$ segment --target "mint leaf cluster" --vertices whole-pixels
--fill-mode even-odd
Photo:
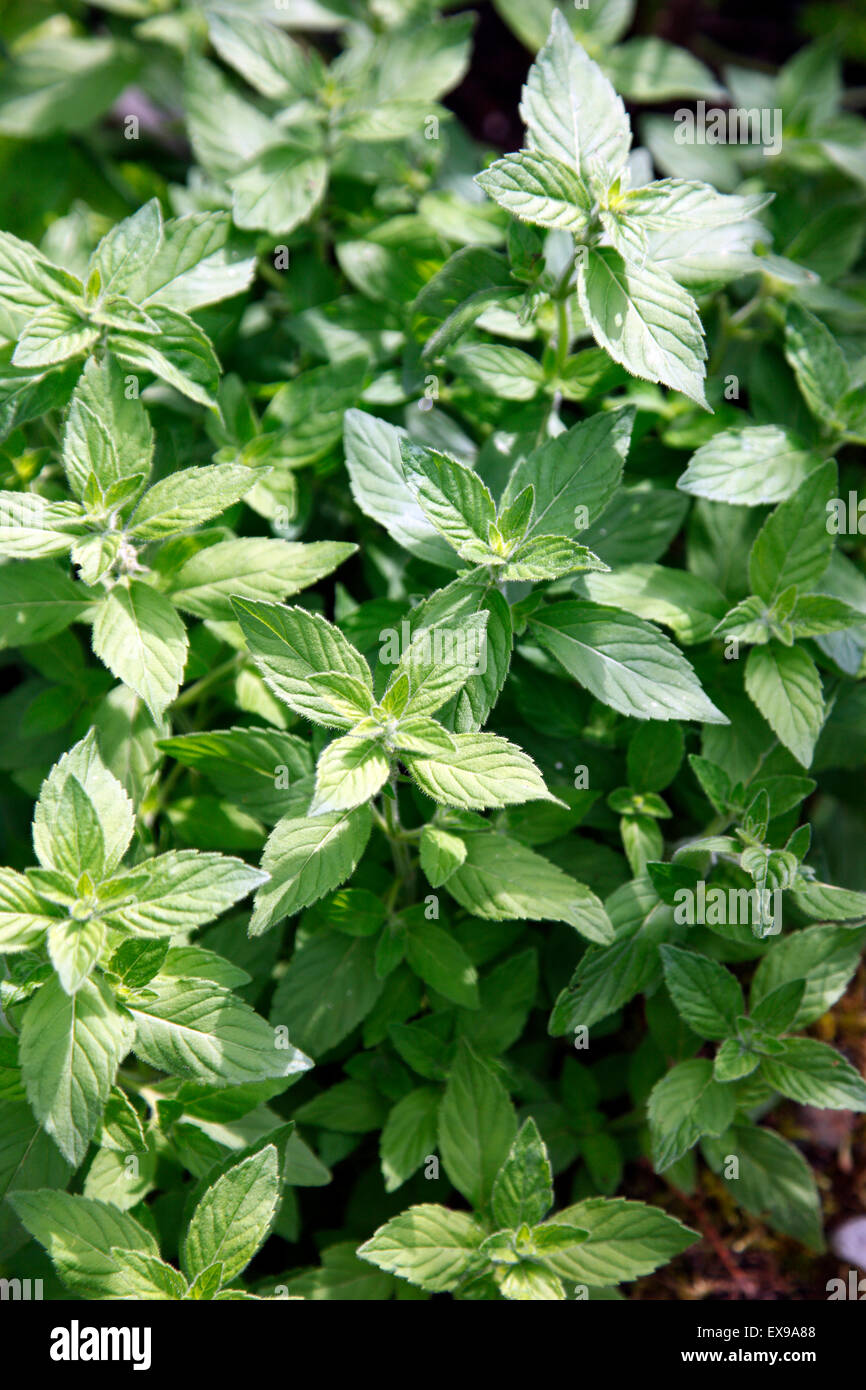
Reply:
[[[837,1167],[814,1175],[813,1112],[834,1111],[851,1130],[866,1108],[859,1023],[866,914],[862,843],[866,638],[861,449],[866,439],[866,127],[843,88],[842,60],[857,57],[854,31],[808,41],[776,74],[736,63],[715,72],[628,0],[494,4],[525,51],[521,150],[494,150],[458,119],[460,82],[489,62],[485,26],[435,0],[297,0],[284,8],[107,0],[95,11],[11,16],[0,106],[0,567],[0,1277],[42,1279],[51,1300],[594,1300],[703,1295],[724,1284],[754,1238],[780,1281],[823,1297],[824,1223],[838,1208]]]

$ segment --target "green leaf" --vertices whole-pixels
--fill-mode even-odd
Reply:
[[[423,827],[419,843],[419,850],[421,867],[432,887],[437,888],[447,881],[450,876],[466,859],[466,845],[460,838],[433,825],[429,824]]]
[[[252,814],[269,821],[277,821],[285,811],[288,785],[311,775],[313,766],[310,747],[296,736],[277,729],[246,727],[236,727],[161,739],[159,746],[185,766],[198,770],[211,780],[219,792]]]
[[[488,615],[486,611],[455,619],[448,617],[444,621],[416,628],[409,644],[402,654],[389,684],[389,693],[404,675],[408,678],[409,690],[405,705],[400,712],[401,718],[433,715],[466,685],[472,675],[485,672],[487,659],[486,634]]]
[[[708,1163],[721,1178],[736,1201],[760,1220],[766,1220],[775,1228],[819,1252],[824,1249],[820,1196],[809,1164],[797,1148],[773,1131],[757,1125],[739,1124],[717,1139],[704,1139],[702,1148]],[[736,1179],[726,1177],[728,1161],[733,1154],[739,1161]]]
[[[275,1215],[280,1193],[280,1179],[277,1149],[274,1145],[268,1145],[256,1153],[242,1160],[217,1179],[197,1204],[182,1242],[181,1263],[187,1278],[193,1279],[213,1264],[222,1263],[222,1281],[228,1283],[245,1268],[266,1238]]]
[[[693,97],[718,98],[723,92],[710,70],[687,50],[673,45],[655,36],[640,36],[619,44],[605,56],[604,65],[617,91],[629,100],[639,102],[660,102],[676,97]]]
[[[105,1202],[80,1196],[45,1189],[11,1194],[9,1200],[27,1231],[45,1247],[65,1285],[73,1292],[86,1299],[124,1298],[128,1291],[122,1259],[116,1252],[134,1250],[158,1259],[158,1249],[153,1234],[130,1215]]]
[[[517,1301],[562,1301],[566,1296],[561,1280],[539,1266],[524,1261],[509,1268],[506,1272],[499,1286],[500,1292],[505,1299]]]
[[[279,1037],[273,1028],[259,1015],[230,992],[209,981],[158,978],[148,986],[148,993],[157,997],[142,998],[128,1004],[135,1024],[134,1051],[147,1063],[175,1075],[218,1086],[287,1077],[306,1070],[312,1065],[310,1059]]]
[[[398,1101],[389,1113],[380,1138],[380,1157],[382,1174],[387,1192],[394,1192],[418,1169],[428,1156],[435,1153],[438,1138],[437,1119],[441,1092],[431,1087],[420,1087],[409,1092]]]
[[[542,1221],[553,1204],[554,1198],[551,1169],[547,1151],[533,1119],[529,1118],[524,1122],[514,1140],[508,1155],[496,1177],[492,1193],[492,1207],[494,1220],[501,1226],[514,1229],[524,1224],[533,1226]]]
[[[755,215],[768,202],[768,195],[731,196],[722,194],[705,182],[674,178],[648,183],[626,192],[615,201],[613,208],[601,214],[602,222],[626,263],[634,262],[641,270],[648,261],[655,269],[681,283],[701,286],[713,279],[728,280],[755,269],[756,261],[751,245],[765,234]]]
[[[426,340],[422,352],[424,358],[435,357],[453,344],[487,308],[515,299],[522,291],[512,277],[508,262],[504,256],[484,246],[464,246],[455,252],[419,292],[412,307],[412,323],[416,336]],[[347,441],[351,422],[347,418]],[[397,539],[396,530],[389,526]]]
[[[514,1109],[504,1087],[489,1065],[475,1055],[466,1042],[460,1042],[439,1112],[439,1136],[441,1156],[450,1180],[474,1207],[484,1207],[490,1199],[496,1175],[507,1157],[517,1129]]]
[[[642,793],[662,791],[673,781],[681,764],[684,751],[684,738],[681,730],[653,722],[639,724],[628,745],[627,762],[629,784],[635,791]]]
[[[147,263],[157,251],[162,237],[162,218],[159,200],[152,198],[132,215],[115,224],[99,243],[90,260],[85,278],[88,282],[93,271],[97,272],[101,295],[126,295],[134,279],[140,263]]]
[[[35,559],[65,554],[84,530],[82,510],[78,504],[67,502],[50,502],[35,493],[4,492],[0,492],[0,554],[11,559]]]
[[[750,1002],[752,1014],[783,985],[801,980],[805,981],[805,988],[795,1014],[785,1029],[804,1028],[824,1015],[842,995],[859,962],[866,933],[831,925],[823,925],[804,929],[773,943],[760,962],[752,980]]]
[[[185,1280],[174,1267],[157,1257],[137,1251],[114,1247],[112,1253],[118,1262],[125,1300],[144,1299],[151,1301],[171,1301],[183,1299],[186,1295],[187,1286]]]
[[[172,934],[199,926],[217,916],[266,881],[267,875],[234,857],[194,850],[167,851],[135,866],[135,883],[132,892],[116,906],[109,900],[104,912],[107,921],[112,925],[145,935]]]
[[[784,1050],[777,1055],[764,1058],[761,1065],[762,1078],[775,1090],[798,1103],[823,1108],[851,1110],[858,1112],[866,1111],[866,1082],[850,1063],[835,1049],[814,1039],[805,1037],[783,1039]]]
[[[799,638],[815,637],[831,632],[853,627],[863,628],[863,615],[861,611],[838,599],[817,594],[799,596],[788,618],[793,628],[795,636]]]
[[[301,145],[285,144],[274,145],[257,153],[243,169],[228,181],[232,194],[233,219],[238,227],[267,232],[275,236],[286,236],[309,217],[324,195],[327,182],[328,165],[323,156]]]
[[[506,1052],[524,1031],[530,1011],[536,999],[538,984],[538,957],[534,950],[529,949],[507,958],[484,975],[479,982],[480,1009],[461,1014],[458,1021],[458,1032],[468,1041],[475,1051],[493,1056]]]
[[[839,489],[835,462],[831,460],[811,472],[792,495],[778,506],[764,524],[755,541],[749,557],[749,580],[753,591],[769,604],[792,585],[803,591],[814,587],[826,570],[834,544],[834,538],[827,525],[829,503]]]
[[[454,745],[452,752],[444,749],[431,755],[407,754],[404,760],[412,776],[422,790],[441,804],[466,809],[482,809],[486,807],[552,799],[541,774],[529,756],[500,736],[489,733],[453,735]]]
[[[835,428],[840,428],[836,406],[849,387],[849,374],[844,355],[841,348],[824,324],[806,308],[794,301],[789,304],[786,316],[785,355],[796,375],[799,386],[809,408],[818,419]]]
[[[589,47],[604,48],[616,42],[631,24],[634,13],[634,0],[606,0],[605,5],[582,9],[569,9],[561,11],[575,35]],[[501,0],[496,0],[495,9],[530,52],[541,48],[547,39],[554,10],[558,7],[555,0]]]
[[[584,600],[558,602],[542,608],[531,620],[531,631],[564,668],[599,700],[632,717],[658,720],[697,719],[707,723],[727,723],[726,719],[703,692],[689,663],[666,637],[650,624],[621,611]]]
[[[232,962],[205,948],[194,945],[170,946],[158,972],[161,976],[179,979],[192,978],[212,981],[219,985],[232,988],[249,984],[252,976]],[[147,942],[148,946],[160,943]]]
[[[275,1025],[285,1025],[296,1044],[315,1059],[337,1046],[370,1012],[382,992],[383,983],[374,972],[376,945],[372,938],[352,937],[333,930],[325,930],[315,934],[296,948],[287,969],[280,979],[274,993],[270,1016]]]
[[[168,577],[167,589],[174,604],[198,617],[219,620],[233,617],[232,602],[234,598],[253,600],[283,599],[307,587],[332,571],[355,551],[355,545],[332,542],[290,542],[277,539],[244,538],[219,542],[194,553]]]
[[[99,329],[93,326],[72,308],[59,304],[53,304],[38,311],[30,320],[20,336],[12,358],[13,365],[31,369],[55,364],[86,354],[99,340]]]
[[[355,348],[354,356],[305,371],[279,388],[271,398],[263,416],[265,460],[271,455],[283,469],[293,469],[322,458],[338,443],[343,427],[343,416],[347,408],[357,400],[369,371],[369,350],[365,342],[363,349]],[[280,479],[286,487],[293,481],[281,472]]]
[[[713,1079],[713,1063],[707,1059],[697,1058],[678,1063],[657,1082],[649,1096],[648,1115],[653,1154],[653,1165],[657,1173],[662,1173],[692,1148],[703,1135],[718,1136],[731,1124],[736,1106],[736,1099],[733,1088],[721,1084]]]
[[[364,720],[349,733],[333,741],[321,754],[316,767],[315,793],[308,812],[311,817],[352,809],[369,801],[381,788],[388,778],[391,765],[378,736],[378,726],[371,720]]]
[[[588,1233],[584,1241],[560,1251],[552,1250],[544,1256],[546,1265],[567,1280],[603,1286],[641,1277],[674,1258],[694,1242],[698,1234],[664,1211],[637,1201],[593,1197],[561,1210],[551,1218],[551,1223],[578,1226]]]
[[[719,1082],[726,1083],[738,1081],[754,1073],[760,1064],[761,1054],[753,1050],[738,1037],[729,1037],[719,1046],[714,1060],[713,1069],[714,1078]]]
[[[97,1128],[120,1062],[132,1046],[134,1029],[128,1014],[119,1010],[104,980],[84,981],[74,995],[67,994],[57,978],[45,983],[27,1008],[21,1030],[21,1065],[28,1098],[37,1118],[57,1144],[64,1156],[76,1167],[80,1165]]]
[[[587,226],[591,200],[585,187],[572,167],[549,155],[539,155],[529,149],[495,161],[487,170],[476,176],[476,182],[497,202],[509,212],[525,221],[547,228],[560,228],[578,235]]]
[[[816,742],[823,726],[825,715],[821,677],[811,657],[799,646],[785,647],[774,641],[764,646],[752,647],[746,662],[745,687],[752,701],[782,742],[804,767],[810,767]]]
[[[409,965],[424,982],[446,998],[464,1008],[475,1009],[479,1007],[478,979],[475,967],[453,935],[435,922],[426,920],[422,909],[411,909],[405,918],[408,926],[406,941],[406,957]]]
[[[208,173],[221,180],[231,175],[257,152],[275,139],[275,129],[271,119],[250,102],[242,99],[219,68],[196,55],[188,59],[184,76],[184,100],[189,136],[197,160]]]
[[[137,396],[127,398],[123,371],[117,362],[108,356],[101,361],[89,359],[70,402],[63,442],[63,464],[71,487],[79,499],[83,499],[91,474],[104,492],[126,480],[149,474],[154,448],[153,433],[145,407]]]
[[[357,721],[336,713],[325,696],[316,692],[309,679],[312,675],[333,672],[343,673],[357,679],[372,694],[372,680],[368,664],[337,628],[318,615],[300,608],[237,599],[233,605],[251,653],[269,688],[295,711],[316,723],[331,727],[349,728]]]
[[[73,582],[60,568],[50,562],[31,561],[25,565],[0,565],[0,650],[14,645],[24,647],[54,638],[86,613],[92,598],[82,586]]]
[[[379,1228],[369,1240],[358,1249],[358,1256],[376,1266],[431,1292],[446,1292],[457,1288],[463,1280],[480,1271],[484,1263],[477,1251],[486,1233],[466,1212],[455,1212],[434,1204],[420,1204],[411,1207]]]
[[[312,67],[302,48],[271,23],[263,24],[240,13],[209,12],[208,29],[211,41],[219,56],[232,67],[263,95],[289,105],[289,100],[312,94]]]
[[[58,807],[58,818],[54,828],[52,843],[52,867],[76,880],[86,871],[94,882],[101,881],[105,868],[105,845],[98,813],[93,803],[73,774],[66,776]]]
[[[476,916],[494,920],[550,920],[567,922],[591,941],[606,943],[612,939],[612,928],[600,901],[586,886],[576,881],[549,861],[518,842],[497,834],[476,834],[466,836],[466,860],[447,880],[447,890],[459,903]]]
[[[164,223],[162,241],[154,256],[139,266],[127,292],[131,298],[146,306],[164,305],[187,313],[237,294],[249,286],[255,271],[255,258],[246,256],[229,242],[232,226],[230,215],[220,212],[188,213]]]
[[[157,326],[156,346],[146,338],[129,332],[113,330],[108,333],[108,346],[119,362],[136,373],[141,371],[155,375],[186,397],[204,406],[215,406],[220,370],[219,363],[209,338],[187,314],[163,305],[152,304],[147,313]]]
[[[32,316],[32,312],[59,303],[73,304],[81,301],[83,287],[77,278],[54,264],[33,245],[3,231],[0,235],[0,298],[23,313],[25,321]]]
[[[533,148],[560,161],[579,172],[586,181],[594,174],[599,184],[610,183],[620,173],[627,159],[631,142],[629,121],[623,103],[602,71],[572,34],[560,11],[554,10],[550,35],[529,72],[520,109]]]
[[[437,532],[454,547],[460,557],[476,564],[483,564],[493,558],[488,539],[488,528],[495,518],[495,506],[486,485],[473,470],[442,453],[400,440],[400,447],[405,476],[423,512]]]
[[[57,920],[47,910],[44,903],[34,892],[27,878],[10,868],[0,868],[0,953],[4,954],[31,949],[43,934]]]
[[[48,931],[47,942],[50,957],[65,993],[74,994],[93,971],[102,950],[105,938],[105,926],[96,920],[87,922],[66,921],[52,924]]]
[[[329,1245],[322,1253],[320,1267],[302,1272],[286,1280],[289,1297],[300,1297],[311,1300],[332,1301],[382,1301],[390,1297],[394,1286],[390,1275],[373,1269],[356,1256],[356,1240]]]
[[[780,502],[792,496],[817,465],[816,457],[804,449],[786,429],[776,425],[762,425],[724,430],[715,435],[694,453],[685,472],[678,480],[677,487],[689,494],[733,505],[753,506]]]
[[[742,991],[736,978],[720,964],[696,952],[662,944],[660,951],[665,973],[665,981],[678,1011],[688,1024],[700,1037],[718,1040],[724,1039],[734,1032],[737,1018],[745,1012],[745,1006]]]
[[[189,530],[218,515],[239,500],[256,484],[256,472],[240,464],[213,464],[206,468],[182,469],[155,483],[140,500],[128,524],[129,532],[144,539],[158,539]]]
[[[619,363],[638,378],[667,385],[708,409],[704,388],[706,351],[700,317],[693,297],[665,271],[653,265],[626,262],[613,246],[592,249],[579,265],[578,292],[581,311],[597,342]]]
[[[353,873],[367,844],[371,828],[370,810],[365,805],[353,810],[327,813],[311,819],[305,816],[288,816],[278,823],[268,840],[261,860],[263,868],[270,876],[270,882],[257,892],[249,933],[257,935],[336,888]]]
[[[535,493],[533,515],[525,538],[543,534],[571,535],[576,525],[576,508],[586,507],[586,525],[596,522],[620,485],[634,422],[634,410],[627,407],[621,410],[600,413],[575,425],[518,460],[503,495],[502,507],[508,507],[530,483]]]
[[[502,399],[521,401],[532,400],[538,393],[544,380],[544,371],[538,360],[520,349],[498,344],[473,344],[453,351],[449,357],[449,364],[454,374],[479,390],[490,392]]]
[[[555,536],[537,536],[520,544],[510,557],[503,571],[503,578],[507,580],[522,580],[541,581],[555,579],[569,573],[584,571],[607,570],[607,566],[586,547],[565,537]]]
[[[112,589],[97,609],[93,630],[94,651],[113,673],[140,696],[156,720],[174,699],[180,687],[187,655],[188,643],[185,627],[167,599],[147,584],[133,580],[126,585],[119,584]]]
[[[866,895],[829,884],[817,882],[796,885],[793,890],[794,900],[801,911],[811,919],[823,919],[833,921],[853,921],[866,918]]]
[[[66,784],[70,778],[76,779],[97,812],[103,841],[105,873],[110,873],[118,866],[132,839],[135,822],[133,806],[122,785],[101,760],[95,728],[60,758],[42,785],[34,813],[33,828],[34,847],[40,864],[47,868],[59,867],[57,856],[58,837],[66,833],[59,825]]]
[[[787,1032],[797,1017],[804,997],[806,983],[804,979],[797,978],[788,981],[771,990],[762,1000],[750,1006],[751,1020],[763,1029],[775,1034]]]
[[[168,939],[156,940],[139,940],[131,939],[123,942],[110,957],[107,968],[121,979],[126,986],[134,989],[147,984],[161,969],[166,959],[169,949]]]
[[[453,569],[457,564],[457,556],[427,518],[404,476],[400,445],[400,433],[395,427],[360,410],[350,409],[345,414],[345,453],[352,495],[362,511],[387,529],[397,542],[412,553],[430,562]]]
[[[549,1030],[554,1036],[565,1034],[582,1025],[588,1027],[612,1014],[650,984],[658,971],[658,948],[655,941],[640,933],[600,949],[591,948],[584,954],[570,983],[557,999],[550,1019]]]
[[[339,1133],[361,1134],[380,1129],[384,1123],[387,1107],[380,1092],[369,1082],[353,1079],[341,1082],[316,1096],[294,1112],[299,1123],[320,1125],[325,1128]]]

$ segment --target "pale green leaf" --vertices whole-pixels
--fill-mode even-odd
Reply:
[[[446,885],[448,892],[472,914],[486,919],[550,920],[568,922],[591,941],[604,944],[612,940],[613,930],[600,901],[586,886],[578,882],[549,861],[518,842],[499,835],[475,833],[465,837],[467,859],[450,875]]]
[[[824,702],[820,674],[810,656],[799,646],[786,647],[771,641],[768,645],[752,647],[746,661],[745,686],[752,701],[782,742],[805,768],[810,766],[816,742],[824,723]]]
[[[708,723],[727,723],[726,719],[703,692],[689,663],[660,631],[637,617],[591,602],[578,600],[555,603],[540,610],[531,620],[531,631],[572,676],[600,700],[630,717],[659,720],[696,719]]]
[[[97,610],[93,630],[93,650],[115,675],[139,695],[157,720],[174,699],[180,687],[187,655],[188,641],[184,625],[167,599],[147,584],[134,580],[114,586]]]
[[[579,267],[578,290],[581,310],[598,343],[634,376],[669,386],[708,409],[704,389],[706,352],[701,321],[693,297],[666,272],[652,264],[627,263],[613,246],[592,249]]]
[[[379,1228],[357,1252],[361,1258],[430,1292],[445,1292],[455,1289],[463,1279],[479,1271],[484,1264],[477,1251],[486,1232],[466,1212],[455,1212],[434,1204],[423,1204],[411,1207]]]
[[[483,1207],[490,1199],[495,1178],[509,1151],[517,1130],[516,1115],[505,1087],[487,1062],[477,1057],[465,1042],[460,1043],[439,1111],[439,1138],[442,1160],[451,1181],[474,1207]]]
[[[353,873],[367,844],[371,827],[370,811],[366,805],[353,810],[328,813],[311,819],[306,816],[288,816],[277,824],[268,840],[261,860],[263,868],[270,876],[270,881],[257,892],[249,933],[256,935],[338,887]]]
[[[150,1065],[189,1080],[220,1086],[287,1077],[308,1070],[312,1064],[309,1058],[288,1043],[267,1022],[233,994],[209,981],[156,978],[147,989],[157,997],[141,998],[128,1004],[135,1024],[134,1052]]]
[[[272,1143],[230,1168],[206,1191],[194,1210],[181,1246],[181,1263],[187,1277],[192,1279],[213,1264],[221,1263],[223,1282],[228,1283],[245,1268],[266,1238],[275,1215],[280,1193],[280,1179],[277,1149]]]
[[[103,980],[85,981],[73,996],[65,993],[58,979],[53,979],[44,984],[27,1008],[21,1030],[21,1065],[32,1110],[68,1160],[76,1167],[82,1162],[99,1123],[120,1062],[132,1046],[134,1029],[128,1014],[119,1010]]]

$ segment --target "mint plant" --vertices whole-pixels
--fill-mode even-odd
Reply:
[[[46,1247],[66,1288],[84,1297],[129,1300],[245,1300],[259,1297],[239,1284],[237,1279],[268,1235],[280,1193],[279,1149],[271,1143],[233,1163],[199,1193],[181,1240],[180,1270],[161,1259],[155,1235],[128,1213],[96,1199],[47,1190],[15,1195],[12,1206],[28,1231]],[[72,1239],[57,1240],[59,1226],[71,1227]]]
[[[864,126],[842,88],[843,33],[806,43],[776,75],[734,63],[716,73],[627,3],[495,5],[527,51],[517,152],[479,143],[454,92],[476,62],[473,14],[446,15],[437,0],[300,0],[284,8],[107,0],[94,16],[10,17],[0,118],[8,187],[27,168],[27,196],[0,194],[0,785],[0,1275],[43,1278],[50,1298],[147,1300],[338,1299],[581,1300],[729,1296],[742,1251],[757,1240],[779,1288],[824,1297],[825,1218],[836,1222],[850,1187],[821,1149],[815,1112],[833,1111],[848,1146],[866,1113],[860,1024],[866,904],[861,825],[866,607],[859,459],[864,431]]]

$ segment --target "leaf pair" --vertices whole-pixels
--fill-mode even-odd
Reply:
[[[450,1177],[473,1205],[474,1216],[431,1204],[411,1207],[382,1226],[358,1251],[360,1257],[430,1292],[452,1291],[463,1297],[503,1297],[512,1301],[564,1300],[565,1282],[585,1285],[584,1298],[591,1288],[638,1277],[689,1244],[694,1234],[672,1218],[641,1203],[590,1199],[548,1217],[554,1198],[548,1151],[533,1120],[528,1118],[517,1133],[506,1093],[488,1065],[465,1048],[458,1054],[441,1108],[439,1124],[442,1156]]]
[[[232,857],[195,851],[170,851],[125,868],[121,864],[135,829],[133,808],[121,785],[103,766],[93,731],[60,760],[44,784],[35,810],[33,836],[40,867],[23,875],[11,869],[0,870],[0,944],[5,955],[19,954],[32,979],[25,992],[20,1034],[21,1074],[33,1112],[69,1161],[79,1165],[100,1122],[120,1063],[131,1049],[154,1067],[218,1085],[285,1075],[308,1066],[310,1061],[290,1047],[279,1050],[268,1024],[230,991],[237,976],[209,950],[170,947],[170,939],[212,920],[264,881],[267,875]]]
[[[17,344],[11,362],[32,377],[93,353],[103,344],[134,377],[141,373],[156,376],[199,404],[213,405],[220,368],[209,339],[189,315],[190,311],[239,293],[249,285],[255,264],[228,249],[230,221],[223,213],[190,214],[164,224],[159,204],[155,198],[130,217],[117,224],[100,242],[90,260],[83,281],[52,263],[34,247],[5,233],[0,236],[0,302],[17,326]]]
[[[234,1300],[255,1298],[235,1281],[269,1235],[280,1195],[280,1165],[277,1147],[271,1143],[233,1163],[204,1190],[191,1214],[181,1240],[180,1271],[163,1260],[152,1232],[129,1213],[100,1200],[47,1189],[15,1192],[9,1199],[27,1231],[45,1247],[61,1280],[72,1293],[88,1299],[149,1300]]]
[[[382,787],[398,757],[421,788],[443,804],[476,809],[549,796],[539,772],[527,755],[495,734],[451,733],[431,717],[457,694],[484,660],[485,612],[452,624],[442,623],[417,630],[398,661],[381,699],[375,699],[371,668],[339,630],[319,616],[304,609],[236,602],[235,608],[252,655],[268,684],[290,707],[313,722],[348,731],[325,749],[317,764],[312,816],[350,811],[370,800]]]
[[[270,115],[240,96],[212,64],[199,57],[187,64],[186,99],[191,138],[198,160],[212,176],[228,181],[233,219],[238,227],[286,236],[311,217],[324,199],[331,176],[351,169],[357,145],[387,145],[422,132],[428,120],[446,118],[436,99],[460,79],[468,56],[469,22],[462,16],[426,25],[423,29],[381,36],[371,54],[361,33],[349,35],[349,49],[342,62],[342,81],[335,83],[319,57],[270,24],[228,12],[209,15],[209,36],[218,54],[263,96],[284,109]],[[224,113],[232,113],[227,127]]]
[[[568,232],[576,241],[577,295],[583,318],[601,348],[634,375],[671,386],[708,409],[704,389],[706,349],[696,303],[683,284],[730,278],[752,268],[751,246],[761,229],[754,216],[769,199],[719,194],[707,184],[672,178],[630,189],[628,167],[631,131],[624,104],[605,75],[571,32],[563,16],[555,10],[549,38],[529,72],[521,106],[529,149],[497,161],[476,180],[506,211],[537,226]]]
[[[76,502],[50,502],[35,493],[0,492],[0,555],[33,561],[27,572],[8,566],[0,576],[0,640],[42,641],[81,617],[93,620],[93,650],[109,669],[139,695],[157,720],[180,689],[188,651],[187,633],[177,609],[206,620],[231,617],[230,594],[252,598],[282,598],[315,581],[354,551],[354,545],[325,542],[302,543],[270,538],[221,538],[221,532],[205,533],[186,546],[173,548],[169,542],[214,519],[248,494],[268,471],[234,461],[181,469],[147,487],[154,451],[153,433],[143,403],[128,396],[122,367],[112,357],[88,362],[70,403],[63,443],[63,466]],[[80,584],[73,584],[54,566],[40,561],[67,553],[78,571]]]

